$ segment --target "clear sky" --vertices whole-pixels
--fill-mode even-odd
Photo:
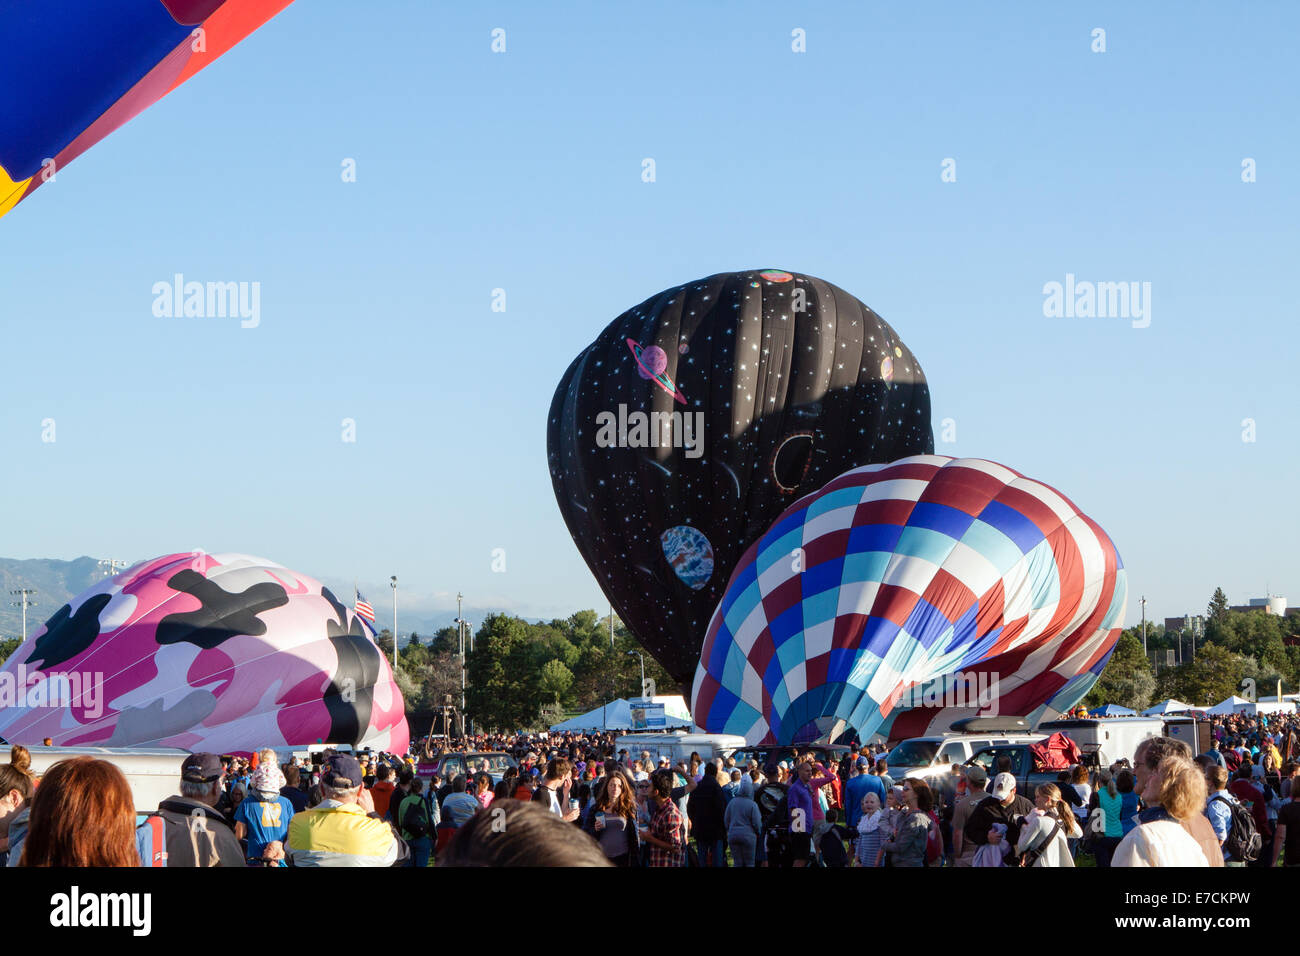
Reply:
[[[542,617],[605,604],[559,517],[546,467],[545,422],[552,391],[570,360],[617,314],[663,288],[723,270],[775,267],[814,274],[850,290],[889,321],[920,360],[930,382],[938,453],[992,458],[1057,487],[1108,530],[1130,570],[1130,624],[1145,593],[1151,618],[1203,609],[1216,584],[1237,604],[1270,588],[1300,604],[1296,485],[1300,464],[1296,350],[1300,4],[473,3],[390,2],[365,9],[335,0],[302,0],[193,80],[76,160],[0,223],[2,554],[13,557],[141,557],[194,548],[251,552],[325,579],[360,580],[383,620],[392,573],[418,606],[454,608],[454,597]],[[155,317],[153,286],[179,272],[188,280],[260,282],[260,321]],[[1149,327],[1121,318],[1046,318],[1043,286],[1077,280],[1151,283]],[[492,29],[506,30],[506,53],[492,53]],[[642,159],[656,160],[656,182],[642,182]],[[1242,183],[1243,159],[1255,160],[1257,182]],[[794,29],[806,30],[806,53],[791,51]],[[341,181],[344,160],[356,160],[356,183]],[[491,311],[495,288],[506,290],[506,312]],[[1092,52],[1094,28],[1105,29],[1105,53]],[[355,420],[355,443],[343,442],[343,418]],[[505,549],[505,572],[492,571],[495,548]],[[44,419],[55,420],[55,442],[42,441]]]

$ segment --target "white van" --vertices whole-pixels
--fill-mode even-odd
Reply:
[[[674,765],[679,761],[687,761],[693,752],[698,753],[702,759],[707,760],[717,757],[725,758],[737,749],[745,747],[745,739],[738,735],[676,732],[678,733],[644,733],[623,735],[615,739],[615,752],[626,749],[631,760],[640,759],[641,753],[648,751],[656,765],[661,756],[667,756]]]
[[[160,802],[179,793],[182,763],[190,754],[186,750],[164,748],[60,747],[30,746],[31,772],[38,778],[57,762],[74,756],[88,756],[111,763],[123,772],[132,790],[136,814],[145,814],[156,811]]]

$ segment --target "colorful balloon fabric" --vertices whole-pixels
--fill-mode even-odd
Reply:
[[[57,3],[13,3],[0,5],[0,88],[7,91],[5,109],[0,111],[0,217],[51,177],[56,177],[70,161],[207,66],[288,5],[291,0],[61,0]],[[142,166],[156,161],[156,157],[143,157]]]
[[[386,659],[363,631],[361,620],[318,582],[263,559],[235,554],[181,553],[143,562],[84,592],[62,608],[9,658],[0,674],[0,687],[22,688],[21,698],[0,708],[0,737],[15,743],[36,744],[48,737],[61,746],[159,746],[220,753],[245,753],[264,746],[300,746],[320,742],[366,746],[402,754],[410,743],[403,702]]]
[[[735,563],[790,503],[849,468],[933,451],[928,388],[919,364],[886,322],[844,290],[812,276],[776,270],[717,274],[661,292],[616,318],[570,365],[554,394],[548,424],[548,463],[558,503],[577,546],[620,617],[640,642],[678,682],[687,683],[695,671],[707,625]],[[680,527],[694,530],[689,541],[663,538]],[[891,358],[888,377],[880,372],[885,358]]]
[[[1127,580],[1118,554],[1104,531],[1055,490],[994,462],[925,455],[851,470],[793,504],[743,556],[709,625],[692,693],[693,718],[708,732],[742,734],[750,743],[787,744],[854,729],[862,740],[877,732],[898,740],[976,713],[1038,717],[1074,707],[1098,678],[1122,630]],[[925,700],[916,690],[950,688],[959,672],[963,699]]]

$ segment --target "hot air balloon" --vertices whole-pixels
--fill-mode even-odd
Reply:
[[[1081,699],[1099,676],[1121,633],[1126,597],[1126,577],[1118,553],[1104,531],[1057,491],[994,462],[926,455],[850,470],[792,505],[743,556],[709,625],[692,693],[692,716],[706,731],[742,734],[752,743],[792,743],[853,729],[863,739],[878,731],[895,740],[968,716],[1040,716],[1067,710]]]
[[[404,752],[410,742],[403,701],[385,658],[363,631],[361,620],[318,582],[266,560],[243,555],[194,553],[172,554],[141,563],[85,591],[61,608],[9,658],[0,674],[0,737],[16,743],[39,743],[45,736],[64,746],[162,746],[221,753],[242,753],[264,746],[293,746],[324,742]]]
[[[288,5],[289,0],[63,0],[55,4],[16,3],[0,6],[0,87],[8,91],[5,109],[0,111],[0,216],[58,173],[73,159],[204,68]],[[141,164],[156,163],[156,157],[147,157]]]
[[[933,451],[928,388],[918,362],[887,323],[849,293],[821,279],[777,270],[721,273],[661,292],[619,316],[569,365],[554,395],[548,422],[548,462],[559,507],[576,544],[606,595],[637,639],[679,682],[686,683],[694,673],[708,621],[737,560],[791,502],[851,467]]]

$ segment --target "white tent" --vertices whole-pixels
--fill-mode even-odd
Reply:
[[[553,732],[604,730],[629,730],[633,728],[630,703],[627,699],[618,699],[588,712],[550,727]],[[653,702],[664,704],[667,727],[690,727],[693,723],[684,699],[680,694],[653,697]]]
[[[1211,715],[1224,715],[1236,713],[1252,703],[1246,699],[1233,695],[1208,710],[1207,713]]]
[[[1184,712],[1194,709],[1192,706],[1173,699],[1167,699],[1142,712],[1142,716],[1158,716],[1166,714]]]

